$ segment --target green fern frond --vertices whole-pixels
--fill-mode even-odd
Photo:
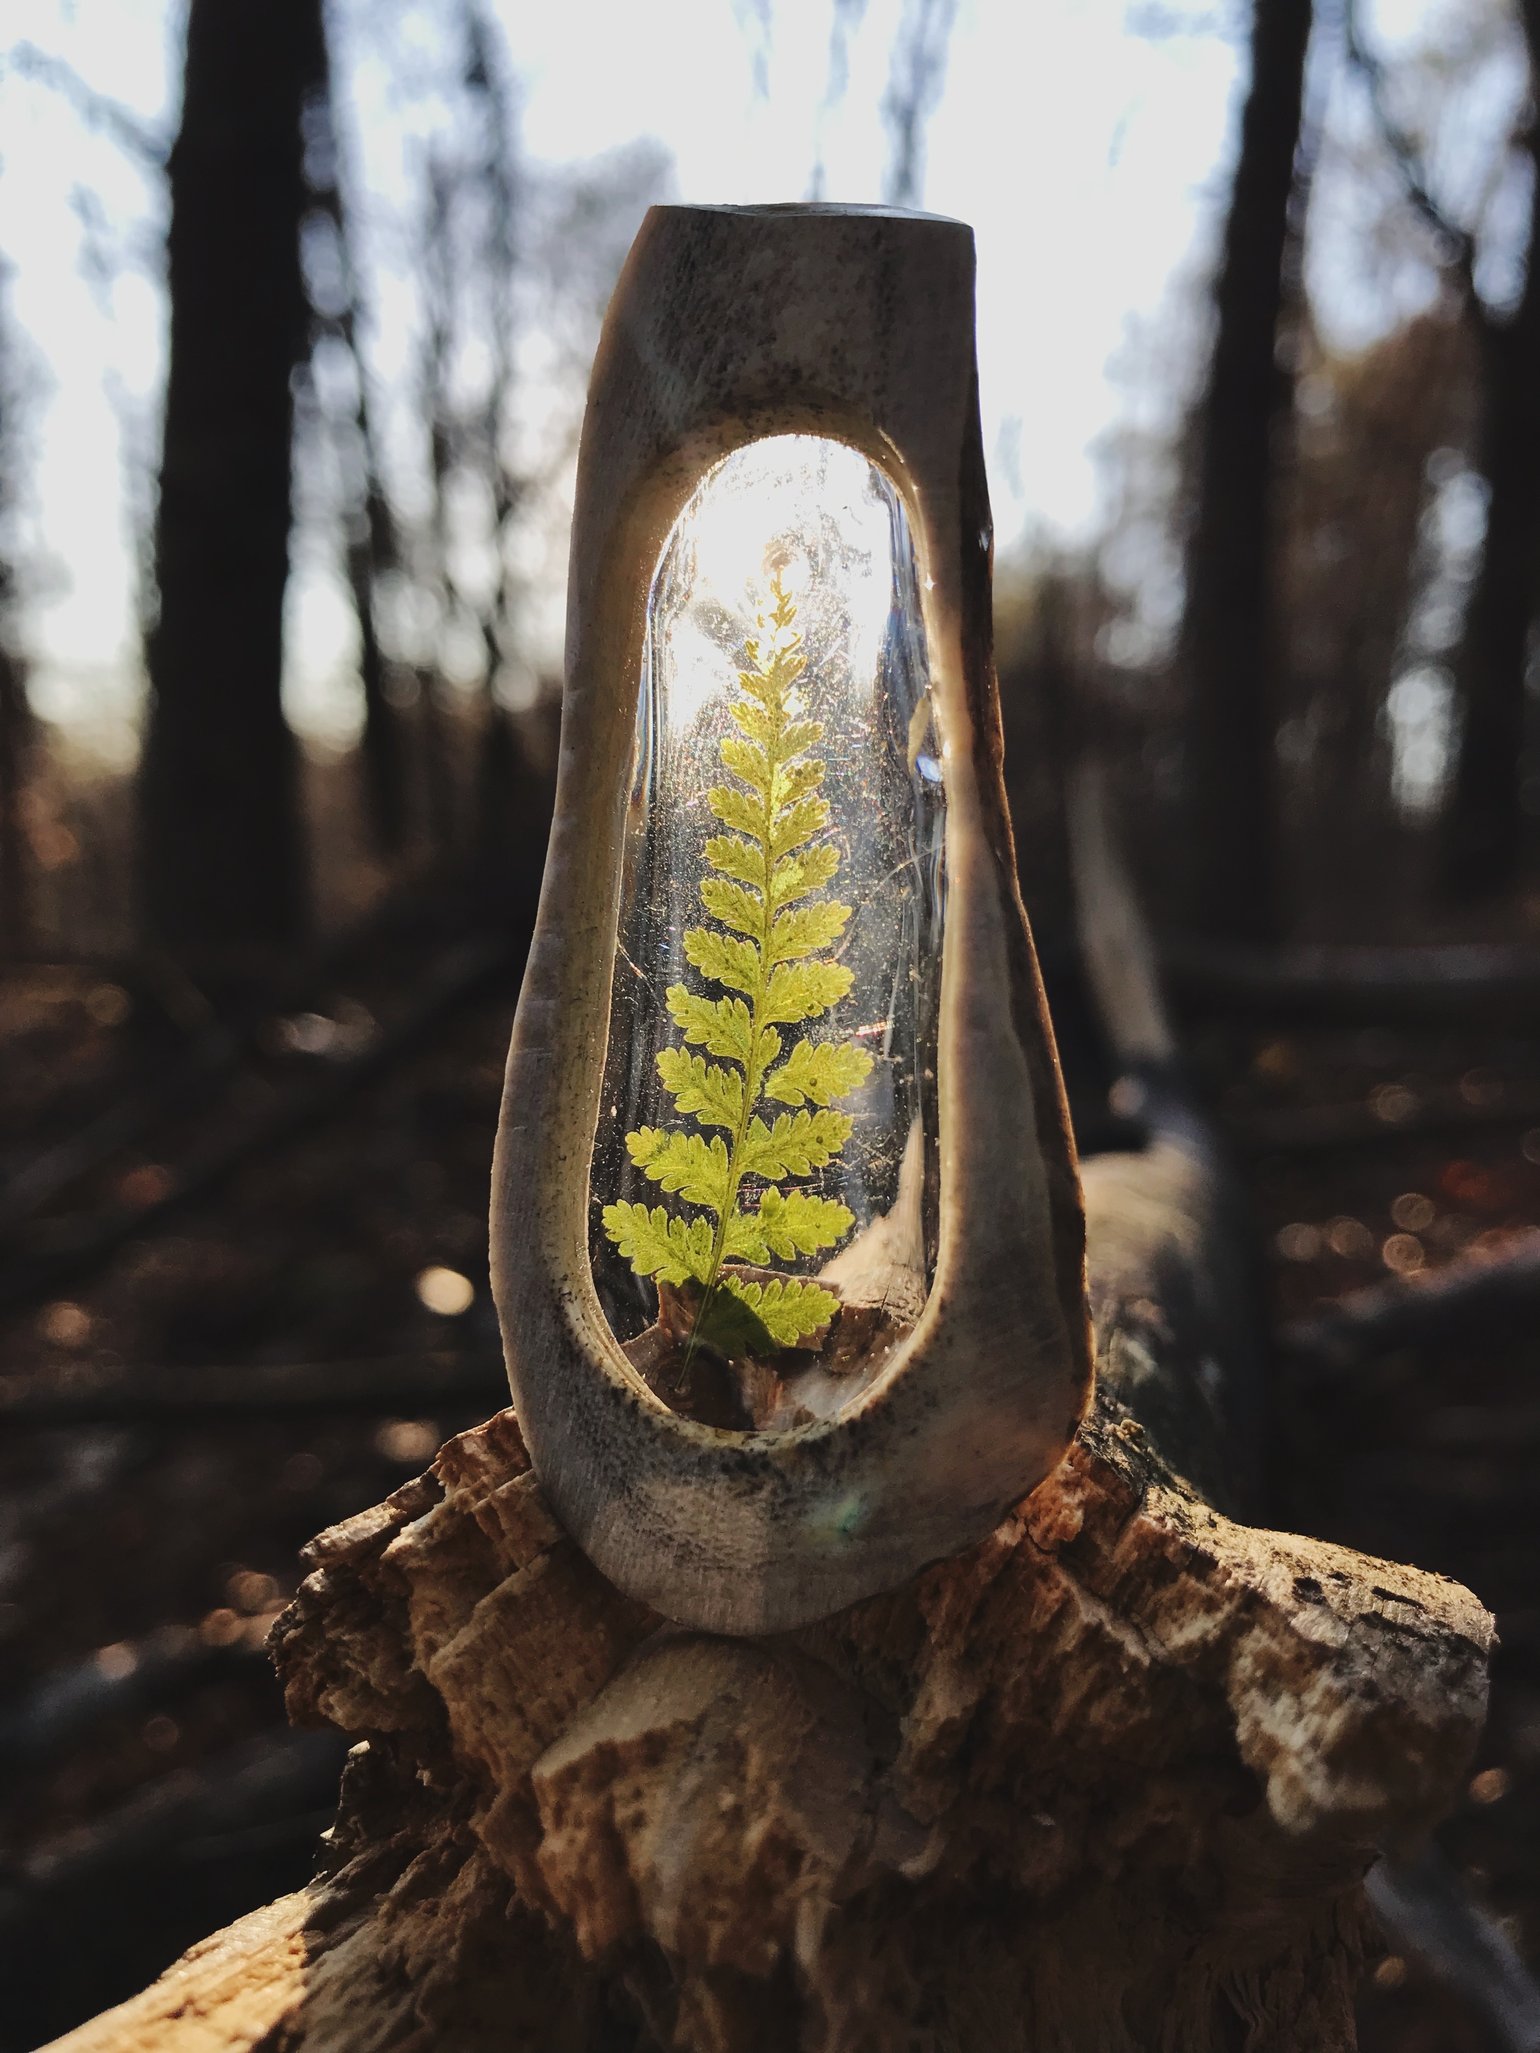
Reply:
[[[685,1044],[659,1053],[658,1074],[678,1113],[714,1133],[644,1127],[625,1136],[631,1159],[651,1181],[703,1211],[687,1219],[641,1204],[613,1203],[602,1211],[605,1231],[637,1273],[677,1286],[693,1281],[702,1293],[692,1337],[730,1356],[800,1346],[825,1327],[840,1305],[833,1292],[798,1276],[748,1278],[723,1267],[728,1261],[763,1268],[834,1248],[856,1222],[847,1206],[812,1192],[780,1187],[829,1166],[849,1142],[853,1119],[830,1107],[866,1081],[872,1058],[850,1042],[797,1039],[787,1051],[778,1029],[821,1017],[847,996],[854,978],[847,966],[819,957],[839,939],[852,915],[849,905],[817,897],[839,871],[836,843],[817,839],[830,824],[830,806],[819,794],[827,765],[809,752],[823,737],[824,723],[804,716],[797,687],[806,670],[791,599],[777,573],[730,710],[737,731],[719,743],[721,765],[735,781],[708,789],[708,810],[727,832],[706,839],[699,898],[714,926],[686,930],[685,959],[704,980],[738,996],[711,996],[677,983],[665,993],[669,1013]],[[765,1099],[799,1108],[765,1121],[755,1109]]]
[[[707,793],[707,802],[714,816],[724,825],[760,844],[763,832],[763,808],[746,794],[729,787],[715,787]]]
[[[713,837],[706,842],[704,852],[707,862],[718,872],[756,890],[763,891],[766,873],[765,851],[761,845],[735,834]]]
[[[838,902],[826,902],[820,904],[797,906],[775,918],[771,928],[768,953],[772,963],[802,960],[831,945],[841,934],[850,916],[851,908]]]
[[[853,973],[843,964],[808,962],[795,965],[781,964],[771,974],[759,1014],[767,1023],[792,1024],[822,1015],[847,995],[853,981]]]
[[[723,924],[746,936],[755,937],[762,932],[764,921],[764,898],[762,888],[750,888],[724,877],[704,878],[698,890],[706,911]]]
[[[715,933],[705,929],[690,929],[684,936],[686,959],[704,976],[754,998],[763,983],[763,949],[753,942]]]
[[[719,1136],[707,1142],[699,1136],[644,1127],[626,1137],[632,1161],[667,1192],[681,1194],[690,1202],[705,1206],[721,1215],[730,1210],[732,1171],[728,1149]]]
[[[839,868],[839,852],[832,843],[822,843],[800,855],[789,856],[777,862],[772,873],[770,895],[772,906],[778,910],[828,883]]]
[[[809,797],[789,806],[778,816],[768,837],[768,851],[772,859],[778,859],[803,845],[828,826],[831,814],[827,801]]]

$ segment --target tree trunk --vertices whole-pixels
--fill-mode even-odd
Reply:
[[[170,354],[156,546],[159,615],[149,646],[152,699],[141,784],[141,838],[145,916],[153,938],[183,954],[227,959],[247,948],[284,944],[302,929],[305,905],[296,752],[280,701],[290,516],[292,376],[306,346],[307,313],[300,268],[299,231],[306,198],[300,117],[321,71],[323,44],[319,0],[190,0],[182,123],[170,162]]]
[[[18,949],[30,938],[31,901],[28,839],[23,815],[26,790],[26,761],[33,722],[26,694],[24,665],[12,641],[17,605],[15,570],[10,560],[0,553],[0,952]],[[15,495],[16,483],[12,468],[20,461],[14,423],[7,307],[0,300],[0,511],[6,510]]]
[[[26,790],[25,764],[31,725],[22,664],[5,642],[7,566],[0,562],[0,954],[21,948],[30,937],[31,912],[27,838],[23,813]]]
[[[1217,331],[1201,425],[1196,507],[1187,555],[1187,593],[1180,662],[1192,709],[1190,770],[1194,917],[1200,932],[1229,939],[1269,940],[1278,927],[1275,660],[1271,595],[1277,441],[1287,416],[1293,380],[1279,365],[1278,348],[1311,16],[1309,0],[1255,0],[1251,52],[1252,70],[1215,300]]]
[[[391,859],[406,847],[410,822],[401,720],[386,690],[391,666],[379,634],[381,581],[400,571],[402,554],[396,520],[385,486],[370,399],[370,377],[362,342],[367,316],[350,238],[343,184],[342,142],[332,84],[330,53],[322,40],[310,136],[313,225],[324,222],[331,240],[330,259],[311,301],[318,327],[341,344],[353,364],[354,396],[346,417],[332,420],[347,496],[343,511],[343,563],[359,633],[359,671],[364,717],[359,753],[366,824],[376,853]]]
[[[1450,891],[1459,898],[1491,897],[1516,883],[1522,861],[1526,673],[1540,571],[1540,142],[1532,121],[1528,143],[1532,172],[1527,270],[1518,305],[1506,322],[1488,318],[1482,329],[1483,413],[1479,460],[1489,493],[1485,544],[1469,603],[1458,669],[1461,728],[1446,825],[1445,872]],[[1529,51],[1532,94],[1540,93],[1540,0],[1525,0],[1520,10]]]
[[[308,1578],[275,1635],[291,1716],[357,1741],[319,1880],[196,1948],[156,1986],[60,2043],[72,2053],[220,2053],[261,2043],[302,2053],[689,2048],[689,2053],[1044,2053],[1224,2053],[1243,2042],[1279,2053],[1351,2049],[1365,1872],[1378,1846],[1410,1840],[1458,1796],[1483,1715],[1490,1620],[1457,1585],[1320,1543],[1247,1529],[1216,1507],[1231,1469],[1220,1430],[1233,1313],[1213,1277],[1229,1208],[1201,1149],[1158,1138],[1142,1156],[1104,1158],[1086,1171],[1098,1388],[1061,1467],[977,1547],[819,1625],[765,1639],[729,1639],[673,1628],[606,1584],[551,1517],[510,1412],[447,1444],[431,1473],[313,1544]]]

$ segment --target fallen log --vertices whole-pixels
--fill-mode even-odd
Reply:
[[[74,2053],[216,2053],[266,2042],[299,2053],[407,2048],[678,2049],[678,2053],[972,2053],[1349,2049],[1366,1909],[1363,1878],[1382,1850],[1411,1848],[1459,1795],[1484,1715],[1491,1620],[1471,1594],[1441,1578],[1237,1522],[1255,1501],[1260,1387],[1243,1228],[1220,1160],[1182,1092],[1155,982],[1130,912],[1087,957],[1114,1043],[1135,1074],[1150,1144],[1084,1167],[1095,1389],[1064,1460],[986,1539],[890,1592],[799,1631],[738,1640],[678,1629],[608,1585],[553,1518],[510,1412],[448,1442],[428,1475],[312,1543],[307,1578],[274,1637],[291,1717],[356,1742],[318,1880],[206,1942],[145,1993],[60,2042]],[[1123,902],[1110,871],[1090,894],[1104,914]],[[1082,842],[1106,835],[1088,801]]]
[[[1162,966],[1176,995],[1185,1002],[1257,1012],[1271,1021],[1459,1022],[1479,1010],[1484,1022],[1508,1013],[1527,1023],[1540,999],[1540,948],[1526,943],[1471,942],[1413,945],[1298,944],[1276,948],[1253,948],[1174,934],[1162,938]]]
[[[25,1850],[10,1847],[0,1883],[0,2006],[7,2047],[27,2048],[56,2033],[88,2008],[112,2003],[137,1985],[146,1951],[165,1960],[206,1928],[249,1904],[253,1881],[264,1894],[289,1889],[306,1874],[333,1803],[343,1749],[333,1734],[279,1731],[180,1766],[108,1812]]]
[[[1328,1377],[1368,1360],[1406,1348],[1427,1352],[1532,1327],[1540,1296],[1540,1231],[1521,1234],[1504,1254],[1471,1253],[1425,1272],[1364,1287],[1331,1302],[1317,1312],[1289,1323],[1278,1336],[1281,1350]]]
[[[1248,1156],[1280,1155],[1293,1156],[1344,1154],[1373,1149],[1388,1149],[1435,1140],[1454,1142],[1493,1129],[1520,1128],[1540,1119],[1540,1094],[1531,1089],[1509,1089],[1491,1103],[1472,1104],[1448,1095],[1429,1102],[1394,1104],[1394,1112],[1372,1101],[1357,1104],[1272,1107],[1237,1112],[1226,1121],[1233,1143]]]
[[[312,1544],[307,1580],[274,1637],[291,1716],[356,1742],[323,1870],[315,1883],[205,1942],[151,1989],[59,2043],[74,2053],[284,2048],[670,2048],[729,2053],[965,2048],[1218,2053],[1241,2042],[1313,2053],[1351,2047],[1367,1870],[1380,1848],[1412,1843],[1458,1796],[1483,1716],[1490,1619],[1458,1585],[1323,1543],[1245,1528],[1213,1502],[1227,1495],[1227,1297],[1205,1287],[1219,1190],[1200,1149],[1161,1137],[1144,1154],[1087,1165],[1098,1384],[1063,1462],[986,1540],[895,1591],[792,1634],[735,1640],[675,1629],[608,1585],[551,1518],[510,1412],[447,1443],[429,1474]]]
[[[1439,1980],[1462,1997],[1485,2020],[1503,2053],[1536,2053],[1540,2046],[1540,1989],[1507,1934],[1491,1915],[1472,1902],[1457,1873],[1434,1848],[1410,1860],[1381,1862],[1371,1873],[1367,1890],[1378,1921],[1392,1943],[1424,1960]]]
[[[423,976],[403,1012],[361,1049],[334,1064],[324,1076],[308,1079],[226,1134],[168,1169],[164,1193],[143,1204],[122,1203],[98,1212],[35,1222],[29,1240],[6,1250],[0,1269],[0,1313],[26,1306],[72,1278],[92,1274],[133,1239],[159,1230],[192,1204],[217,1194],[229,1178],[263,1155],[305,1137],[346,1108],[354,1093],[377,1081],[399,1059],[414,1050],[444,1017],[488,988],[500,976],[516,973],[523,948],[522,937],[505,934],[459,941]]]
[[[71,1371],[68,1381],[35,1374],[0,1375],[0,1424],[8,1430],[44,1431],[116,1425],[145,1426],[205,1425],[318,1414],[379,1416],[391,1412],[430,1413],[445,1407],[466,1409],[494,1401],[507,1380],[499,1356],[485,1350],[443,1355],[405,1355],[322,1362],[223,1364],[181,1368],[94,1363]]]

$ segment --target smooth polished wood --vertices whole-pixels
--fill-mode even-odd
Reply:
[[[658,207],[648,215],[615,292],[595,367],[581,452],[569,587],[567,670],[557,804],[537,927],[513,1034],[494,1176],[491,1263],[515,1403],[544,1490],[568,1530],[613,1583],[676,1621],[739,1634],[786,1628],[836,1611],[979,1539],[1056,1461],[1074,1431],[1090,1376],[1080,1198],[1058,1070],[1017,878],[1004,794],[990,615],[991,529],[980,444],[974,354],[972,232],[957,222],[878,209]],[[709,467],[744,442],[790,432],[828,436],[863,450],[897,485],[913,528],[946,784],[946,916],[939,1027],[939,1258],[926,1310],[881,1375],[840,1418],[783,1434],[718,1431],[673,1414],[633,1372],[601,1312],[590,1267],[590,1165],[598,1116],[649,586],[675,519]]]

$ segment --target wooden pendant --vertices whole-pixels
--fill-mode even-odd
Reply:
[[[660,208],[648,214],[610,305],[590,391],[574,510],[560,778],[540,911],[514,1028],[494,1173],[491,1264],[515,1404],[544,1491],[574,1538],[613,1583],[674,1620],[734,1634],[780,1630],[831,1614],[978,1540],[1055,1465],[1075,1428],[1090,1377],[1082,1208],[1058,1069],[1017,879],[1004,793],[990,617],[991,532],[977,413],[971,231],[955,222],[873,208]],[[780,1430],[732,1430],[685,1415],[645,1380],[601,1304],[594,1265],[619,1115],[604,1080],[615,1073],[616,961],[637,837],[650,829],[636,786],[652,602],[672,539],[718,465],[772,437],[812,437],[869,461],[899,507],[923,632],[925,700],[944,788],[944,925],[916,973],[933,984],[934,1106],[900,1197],[820,1273],[849,1315],[901,1209],[930,1205],[929,1255],[911,1263],[916,1296],[896,1341],[847,1399]],[[667,970],[642,960],[629,973],[663,984]]]

